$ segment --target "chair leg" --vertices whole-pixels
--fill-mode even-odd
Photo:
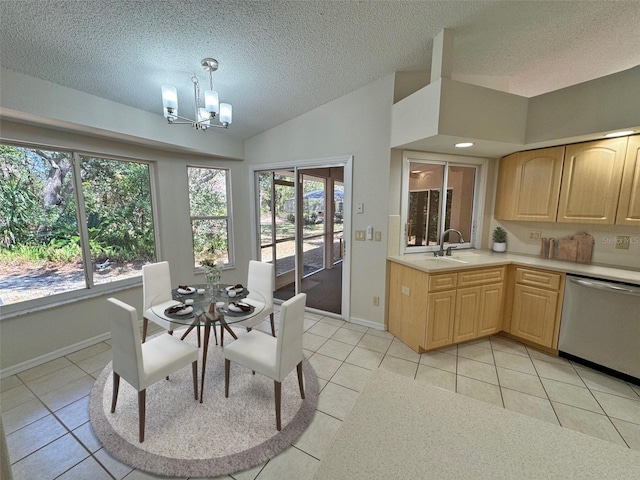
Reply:
[[[112,396],[111,413],[115,412],[117,400],[119,389],[120,376],[117,373],[113,372],[113,383]]]
[[[272,335],[274,337],[276,336],[275,331],[275,325],[274,314],[273,311],[270,315],[270,320]]]
[[[223,341],[224,333],[224,328],[221,322],[220,324],[220,332],[221,330],[220,337],[220,346],[224,346],[224,339]]]
[[[282,430],[281,429],[281,382],[275,381],[274,379],[275,394],[275,398],[276,420],[276,426],[278,431]]]
[[[305,396],[303,383],[302,366],[302,362],[300,362],[297,366],[297,372],[299,387],[302,400],[303,399],[305,399]]]
[[[229,359],[225,359],[225,398],[228,398],[229,390],[229,385],[230,365],[230,361]]]
[[[142,342],[143,344],[146,340],[147,333],[148,327],[148,319],[143,317],[143,325],[142,338]]]
[[[144,440],[145,423],[146,409],[146,389],[138,392],[139,422],[139,441],[141,444]]]
[[[193,382],[194,390],[194,397],[197,401],[198,397],[198,390],[197,369],[197,360],[193,362],[192,363]]]

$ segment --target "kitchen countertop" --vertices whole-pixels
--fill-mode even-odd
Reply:
[[[572,274],[584,275],[601,279],[617,281],[640,285],[640,271],[597,265],[576,263],[519,254],[507,253],[495,253],[490,251],[469,249],[456,252],[450,257],[433,257],[432,252],[388,256],[387,260],[429,273],[436,273],[457,270],[513,264],[521,265]]]

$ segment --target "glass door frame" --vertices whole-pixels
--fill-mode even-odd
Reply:
[[[286,170],[293,169],[296,180],[300,172],[312,168],[319,168],[342,167],[344,178],[344,195],[343,206],[344,211],[343,224],[342,295],[341,315],[311,308],[306,309],[311,312],[348,321],[350,317],[350,304],[351,276],[350,272],[351,220],[353,160],[352,156],[321,159],[250,165],[252,181],[250,192],[251,198],[251,209],[250,213],[252,233],[254,239],[252,247],[252,258],[256,259],[260,258],[260,235],[259,220],[260,212],[259,197],[257,193],[258,185],[258,174],[265,171],[274,170]],[[297,220],[302,218],[302,204],[298,200],[298,194],[295,198],[296,223],[295,234],[296,249],[302,242],[301,222]],[[296,291],[299,291],[299,272],[302,267],[300,255],[296,254],[295,259],[296,283]]]

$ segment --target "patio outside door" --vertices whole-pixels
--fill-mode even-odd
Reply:
[[[344,167],[319,167],[282,169],[256,172],[256,180],[259,218],[259,260],[274,263],[276,272],[276,291],[273,298],[284,301],[301,292],[307,293],[307,308],[342,316],[343,256],[344,252],[343,231],[344,205]]]

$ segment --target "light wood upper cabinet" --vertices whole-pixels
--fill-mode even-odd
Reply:
[[[640,135],[629,137],[620,193],[616,221],[616,225],[631,225],[640,226]]]
[[[556,220],[565,147],[561,146],[515,153],[500,159],[495,208],[495,217],[500,220],[515,220],[553,222]]]
[[[566,149],[563,166],[562,181],[558,209],[557,222],[566,223],[601,224],[614,224],[620,191],[627,144],[627,137],[568,145]]]

